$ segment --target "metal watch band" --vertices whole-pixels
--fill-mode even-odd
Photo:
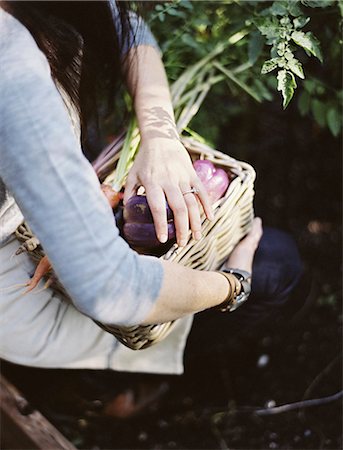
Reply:
[[[223,275],[228,274],[234,275],[237,278],[241,285],[240,293],[232,298],[227,299],[217,307],[221,312],[232,312],[244,303],[248,298],[250,294],[251,290],[251,286],[248,280],[251,279],[251,274],[248,272],[243,270],[230,268],[231,269],[224,269],[220,271]]]

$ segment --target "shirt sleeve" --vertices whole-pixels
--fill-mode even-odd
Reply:
[[[59,279],[80,311],[94,319],[106,324],[131,325],[140,323],[148,314],[157,299],[163,279],[163,266],[157,258],[137,255],[119,235],[112,211],[100,189],[99,183],[94,171],[82,153],[80,145],[75,136],[62,99],[52,80],[47,60],[37,47],[31,35],[21,25],[13,34],[13,39],[1,40],[7,28],[0,30],[0,64],[1,68],[0,91],[0,176],[14,196],[28,223],[40,241]]]
[[[123,30],[118,9],[115,0],[110,0],[110,4],[115,25],[119,41],[119,45],[121,49],[122,58],[132,48],[137,47],[141,45],[148,45],[153,47],[160,52],[160,49],[150,29],[142,18],[133,12],[129,12],[128,21],[129,28],[126,36],[123,36]]]

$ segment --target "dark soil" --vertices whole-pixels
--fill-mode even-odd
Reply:
[[[246,113],[245,124],[232,122],[222,133],[227,137],[220,147],[235,157],[249,161],[257,170],[255,213],[263,218],[264,224],[281,228],[291,232],[297,241],[305,263],[312,272],[318,288],[313,300],[293,322],[277,328],[268,327],[258,334],[252,334],[236,341],[220,370],[213,369],[209,360],[182,377],[169,377],[170,389],[160,405],[142,417],[129,421],[122,421],[106,418],[101,413],[104,403],[122,387],[134,385],[145,376],[123,374],[119,376],[109,371],[75,371],[30,369],[3,363],[2,370],[51,421],[77,446],[84,449],[342,449],[341,399],[334,400],[324,405],[304,407],[273,415],[260,415],[256,410],[263,409],[271,412],[274,406],[330,396],[342,390],[341,363],[341,157],[340,141],[333,139],[329,133],[320,129],[310,120],[301,120],[292,108],[282,113],[277,105],[269,104]]]

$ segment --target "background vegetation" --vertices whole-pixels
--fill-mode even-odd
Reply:
[[[339,136],[342,122],[341,105],[343,93],[341,82],[341,45],[342,3],[333,0],[301,1],[289,0],[261,1],[234,0],[193,2],[186,0],[161,3],[151,2],[153,9],[150,15],[150,25],[158,39],[163,53],[165,66],[171,81],[175,81],[185,68],[195,63],[221,46],[223,50],[218,57],[220,68],[226,79],[211,91],[211,107],[202,109],[196,120],[194,127],[203,130],[206,123],[206,138],[215,142],[219,135],[220,121],[243,115],[253,102],[273,101],[276,97],[276,90],[281,91],[283,107],[287,107],[294,95],[300,116],[311,116],[321,128],[328,127],[334,136]],[[299,90],[295,96],[297,85]]]

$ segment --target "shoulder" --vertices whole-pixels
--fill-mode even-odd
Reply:
[[[132,48],[142,45],[148,45],[156,48],[156,50],[160,51],[159,47],[149,27],[143,19],[133,11],[128,11],[127,21],[128,29],[126,35],[124,35],[120,13],[116,4],[115,0],[109,0],[109,4],[111,9],[114,23],[119,41],[122,57]]]

